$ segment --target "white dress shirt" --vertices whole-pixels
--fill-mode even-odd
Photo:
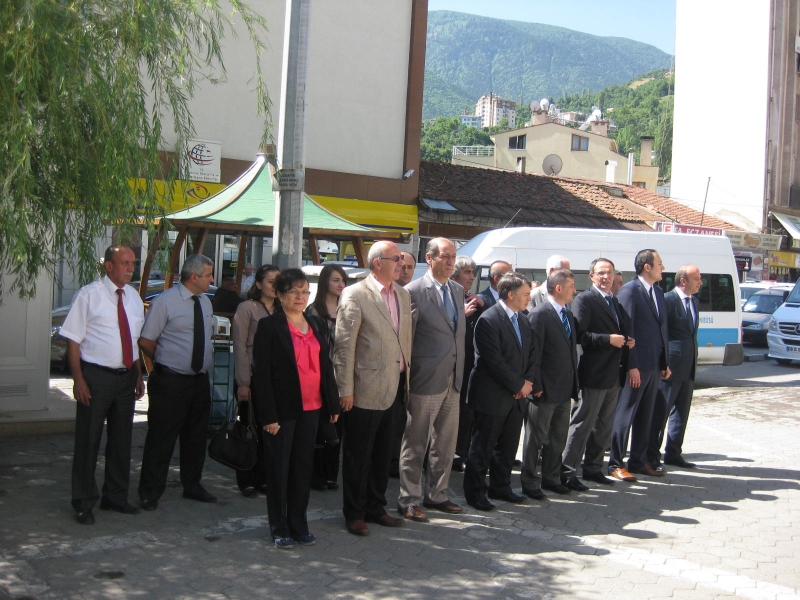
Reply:
[[[105,276],[103,278],[87,285],[80,289],[73,300],[72,306],[60,330],[60,335],[79,344],[81,360],[110,368],[124,368],[118,313],[118,303],[117,286]],[[123,302],[131,334],[134,360],[138,359],[138,348],[137,343],[144,321],[144,306],[136,290],[126,284],[123,288]]]

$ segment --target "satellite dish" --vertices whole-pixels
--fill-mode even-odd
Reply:
[[[535,100],[534,100],[529,105],[532,112],[537,112],[539,111],[541,106],[539,101]]]
[[[542,165],[542,171],[547,175],[557,175],[561,170],[563,165],[562,160],[557,154],[550,154],[544,158]]]
[[[543,98],[540,102],[541,110],[545,110],[545,111],[549,109],[550,103],[548,99],[547,98]]]

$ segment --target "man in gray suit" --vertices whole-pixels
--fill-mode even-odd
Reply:
[[[501,277],[507,273],[513,270],[512,265],[505,261],[499,260],[492,263],[489,268],[489,278],[490,286],[482,291],[477,295],[481,297],[484,302],[481,312],[486,310],[495,304],[499,298],[499,294],[497,288],[498,283]]]
[[[463,377],[464,353],[464,340],[466,328],[463,287],[450,279],[454,268],[456,252],[453,242],[444,238],[433,238],[426,247],[426,261],[430,268],[423,278],[412,282],[405,288],[411,296],[414,331],[412,351],[413,359],[411,370],[406,424],[400,456],[400,494],[398,500],[398,512],[408,519],[425,523],[427,517],[419,505],[453,514],[462,512],[463,508],[448,500],[446,495],[458,433],[459,395]],[[422,471],[426,450],[429,454],[424,491],[422,484]]]
[[[676,287],[664,296],[667,313],[668,340],[671,374],[669,378],[660,381],[653,414],[647,457],[650,465],[657,469],[661,461],[661,447],[664,440],[664,430],[668,420],[666,445],[664,452],[664,463],[682,468],[695,468],[695,464],[685,460],[682,455],[682,446],[689,415],[692,400],[698,352],[697,335],[699,319],[699,312],[696,296],[703,284],[699,268],[693,265],[685,265],[676,272],[675,279]]]
[[[403,521],[387,514],[385,493],[388,481],[394,423],[391,408],[397,398],[405,399],[410,365],[412,325],[410,297],[406,291],[395,283],[401,272],[401,257],[399,248],[393,242],[381,241],[371,247],[368,256],[371,274],[362,281],[345,289],[342,294],[337,314],[334,366],[342,410],[346,415],[344,422],[343,453],[343,510],[348,531],[357,536],[370,535],[365,520],[389,527],[401,526]]]
[[[561,255],[552,255],[547,259],[545,281],[553,271],[560,269],[570,269],[570,260]],[[546,283],[531,291],[531,300],[527,308],[529,313],[536,307],[546,302],[548,298],[548,292]]]

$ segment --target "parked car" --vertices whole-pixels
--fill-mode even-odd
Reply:
[[[767,346],[767,333],[769,329],[769,324],[773,314],[785,301],[791,289],[783,289],[777,286],[771,288],[760,290],[752,294],[745,303],[742,309],[742,342],[751,343],[761,346]]]
[[[777,309],[770,320],[767,341],[769,345],[769,357],[775,359],[780,365],[788,365],[793,360],[800,360],[800,279],[786,299],[785,303]]]
[[[51,369],[66,371],[68,367],[67,352],[67,340],[60,335],[61,328],[71,307],[71,304],[55,308],[51,314],[51,354],[50,359]],[[145,298],[145,302],[150,302],[156,297],[164,291],[164,280],[149,280]],[[210,286],[206,294],[212,302],[217,289],[217,286]],[[135,281],[128,284],[138,291],[139,285],[139,281]]]

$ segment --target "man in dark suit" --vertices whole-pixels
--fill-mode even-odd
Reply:
[[[695,296],[703,285],[700,270],[695,265],[685,265],[677,271],[675,277],[676,287],[665,295],[666,310],[668,325],[669,355],[671,376],[660,382],[653,417],[647,458],[651,466],[659,465],[665,426],[669,420],[664,457],[664,463],[683,468],[695,468],[695,464],[685,460],[682,455],[682,446],[691,405],[698,353],[697,335],[699,319],[698,303]]]
[[[523,492],[533,499],[545,499],[542,488],[561,494],[569,493],[569,489],[561,483],[561,464],[568,431],[570,399],[578,397],[576,326],[572,313],[566,307],[576,293],[573,274],[568,269],[557,269],[549,274],[547,280],[548,300],[528,314],[534,338],[534,377],[533,398],[528,401],[523,448],[523,462],[521,476]],[[541,474],[536,472],[540,454],[542,459]]]
[[[667,317],[662,288],[654,284],[661,280],[664,267],[661,259],[656,250],[646,249],[638,252],[634,261],[637,278],[621,287],[618,298],[629,319],[628,335],[636,340],[636,345],[628,351],[627,378],[618,403],[614,421],[609,462],[609,474],[616,479],[630,482],[637,481],[633,473],[659,477],[664,475],[663,469],[657,469],[648,464],[647,456],[654,403],[658,389],[659,378],[669,378],[670,374],[667,338]],[[631,443],[626,470],[623,460],[627,451],[629,434]]]
[[[513,270],[512,265],[505,261],[498,260],[491,264],[489,270],[489,277],[490,287],[485,289],[478,294],[484,302],[483,311],[496,304],[499,297],[497,289],[497,285],[500,278],[505,274]]]
[[[464,479],[464,494],[469,505],[479,510],[491,510],[495,508],[486,496],[519,504],[525,498],[513,492],[511,486],[511,470],[518,446],[525,398],[533,390],[533,337],[528,323],[519,313],[526,307],[530,297],[530,284],[524,276],[511,272],[501,277],[498,283],[499,298],[497,303],[482,314],[475,325],[475,366],[470,376],[467,403],[474,412],[474,431],[470,444]],[[488,489],[485,480],[486,471],[491,466]]]
[[[627,336],[627,325],[617,300],[610,294],[615,274],[615,268],[611,260],[600,258],[591,263],[589,274],[594,286],[576,297],[573,303],[573,313],[576,321],[577,339],[584,350],[579,364],[578,375],[581,388],[581,398],[573,404],[570,419],[568,438],[562,458],[562,480],[567,487],[576,491],[584,491],[588,489],[577,477],[579,463],[583,457],[582,479],[608,485],[614,482],[602,473],[605,450],[610,440],[615,411],[621,387],[624,382],[625,374],[622,367],[624,349],[633,347],[635,341]]]

